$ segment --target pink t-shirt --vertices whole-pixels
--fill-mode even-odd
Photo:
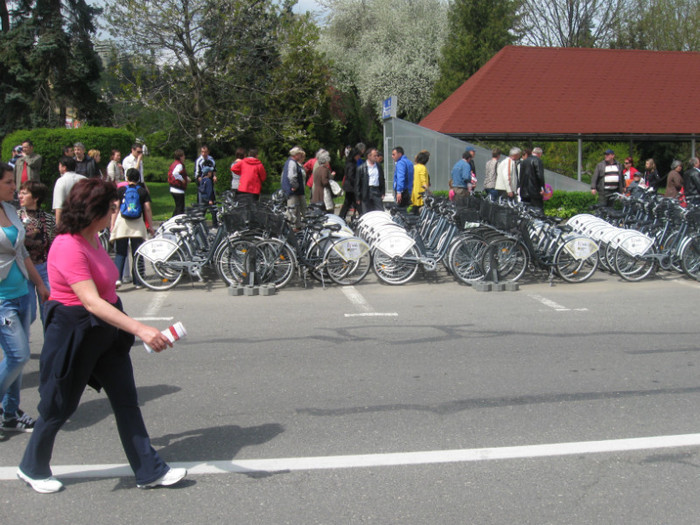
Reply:
[[[92,279],[101,298],[113,304],[118,300],[115,284],[118,279],[118,271],[114,262],[98,241],[98,249],[94,248],[81,234],[61,234],[56,237],[51,246],[48,256],[48,273],[50,288],[50,298],[68,306],[74,306],[82,304],[71,288],[72,284],[87,280]]]

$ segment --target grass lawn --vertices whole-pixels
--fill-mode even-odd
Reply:
[[[172,215],[174,208],[174,201],[169,190],[169,186],[167,182],[148,182],[147,184],[151,197],[151,204],[154,221],[163,221],[169,219]],[[186,207],[196,203],[197,193],[196,184],[188,184],[185,202]]]

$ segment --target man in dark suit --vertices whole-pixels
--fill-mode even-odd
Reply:
[[[360,208],[362,214],[372,211],[379,210],[383,210],[383,199],[385,192],[385,179],[382,168],[378,161],[378,152],[376,148],[369,148],[366,153],[366,161],[359,166],[356,173],[355,189],[356,203]]]
[[[527,157],[520,163],[520,176],[519,183],[520,197],[523,202],[531,206],[536,207],[543,208],[543,200],[542,196],[545,184],[543,163],[541,159],[542,149],[538,147],[531,151],[525,150]]]

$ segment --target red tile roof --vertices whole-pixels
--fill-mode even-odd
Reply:
[[[700,53],[572,48],[545,48],[508,46],[504,48],[440,105],[421,121],[420,125],[445,134],[468,136],[509,135],[585,135],[589,136],[630,135],[700,135]]]

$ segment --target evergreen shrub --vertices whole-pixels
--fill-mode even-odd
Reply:
[[[31,140],[34,145],[34,151],[43,157],[41,172],[41,180],[51,188],[58,177],[58,162],[63,153],[63,147],[79,142],[83,143],[88,151],[95,148],[101,152],[101,163],[100,168],[104,170],[108,162],[112,148],[122,151],[122,158],[129,154],[134,140],[133,134],[122,129],[86,126],[74,129],[54,128],[38,128],[31,130],[17,130],[7,135],[2,142],[2,158],[8,160],[12,158],[12,149],[26,140]]]

